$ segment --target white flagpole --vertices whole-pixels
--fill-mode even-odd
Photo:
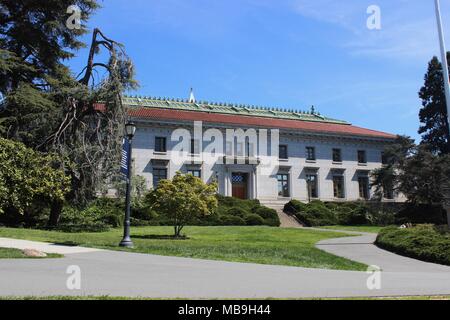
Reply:
[[[440,8],[440,4],[439,0],[435,0],[436,9],[436,13],[438,29],[440,45],[441,55],[442,56],[441,61],[443,67],[444,83],[446,102],[447,110],[448,122],[450,125],[450,81],[448,67],[447,54],[445,46],[445,41],[443,31],[441,13]]]
[[[440,8],[440,4],[439,0],[435,0],[436,12],[437,21],[439,37],[442,60],[441,62],[443,67],[444,83],[446,101],[449,130],[450,132],[450,83],[448,67],[447,54],[445,46],[445,41],[443,31],[441,13]],[[448,203],[449,199],[447,199],[448,195],[445,195],[445,205],[447,213],[447,220],[449,228],[450,226],[450,207],[448,207]]]

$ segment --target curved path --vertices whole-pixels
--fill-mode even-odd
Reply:
[[[365,234],[354,238],[344,238],[323,242],[317,245],[322,249],[367,263],[380,265],[384,270],[381,274],[381,290],[370,290],[366,287],[369,274],[363,272],[343,271],[238,263],[171,257],[103,250],[87,252],[78,248],[81,253],[67,253],[64,259],[20,259],[0,260],[0,296],[98,295],[165,298],[287,298],[340,297],[415,295],[450,295],[450,268],[428,264],[378,251],[371,243],[373,235]],[[81,267],[81,290],[69,290],[66,285],[69,276],[66,272],[68,267],[73,265]],[[56,245],[53,249],[60,250]]]
[[[330,231],[339,231],[356,235],[352,237],[349,237],[324,240],[318,243],[316,247],[329,253],[369,265],[373,265],[378,267],[385,272],[402,272],[445,273],[450,273],[450,267],[421,261],[406,257],[401,256],[379,248],[374,245],[377,235],[372,233],[353,232],[338,230],[327,230]],[[317,230],[324,230],[322,229],[314,229]]]

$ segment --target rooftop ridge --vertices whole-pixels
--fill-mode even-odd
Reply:
[[[130,106],[147,107],[152,108],[171,108],[189,111],[214,112],[218,113],[242,115],[285,119],[306,121],[334,123],[346,125],[351,125],[347,121],[334,119],[323,116],[312,106],[310,111],[302,110],[297,110],[293,108],[288,108],[272,107],[246,104],[217,102],[212,102],[204,100],[198,100],[190,103],[189,99],[144,96],[138,95],[123,95],[124,103]]]

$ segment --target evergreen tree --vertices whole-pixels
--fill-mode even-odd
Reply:
[[[62,63],[73,56],[75,51],[85,45],[78,38],[87,32],[84,24],[99,5],[93,0],[0,0],[0,91],[5,98],[0,108],[0,134],[5,137],[19,140],[32,147],[39,145],[48,133],[52,131],[57,124],[58,114],[60,107],[52,95],[66,85],[71,85],[70,70]],[[71,16],[67,9],[74,4],[81,9],[81,23],[79,28],[69,28],[67,24]]]
[[[450,144],[449,127],[447,115],[442,66],[437,57],[435,57],[428,63],[428,70],[425,76],[425,82],[419,93],[419,96],[422,100],[422,108],[419,114],[421,125],[419,129],[419,134],[422,134],[422,143],[426,144],[431,148],[432,152],[439,154],[446,154],[450,153]],[[450,60],[450,52],[447,55]]]

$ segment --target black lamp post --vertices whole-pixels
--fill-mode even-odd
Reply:
[[[127,161],[127,166],[126,189],[126,207],[124,223],[124,235],[122,240],[120,243],[120,247],[134,247],[130,237],[130,222],[131,208],[130,204],[131,182],[132,173],[131,175],[132,167],[131,169],[132,149],[132,140],[135,134],[136,128],[135,124],[132,122],[127,122],[125,126],[126,137],[127,137],[129,143],[129,147]]]

